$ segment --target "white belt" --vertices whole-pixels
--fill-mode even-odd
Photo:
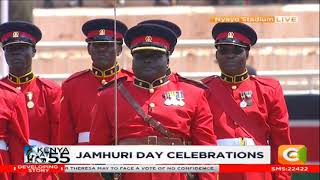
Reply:
[[[6,142],[4,140],[0,140],[0,150],[4,150],[7,151],[8,149]]]
[[[43,143],[43,142],[32,139],[29,139],[29,145],[38,146],[48,146],[48,144]]]
[[[90,137],[90,132],[80,132],[78,136],[78,143],[89,143]]]
[[[217,144],[221,146],[254,146],[255,144],[254,140],[251,138],[228,138],[226,139],[219,139],[217,140]]]

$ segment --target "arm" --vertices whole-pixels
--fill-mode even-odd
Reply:
[[[62,95],[61,102],[60,107],[61,105],[60,116],[59,130],[58,137],[59,135],[58,142],[61,145],[72,145],[77,144],[77,135],[74,128],[74,123],[72,115],[72,110],[70,107],[70,103],[72,102],[68,92],[68,89],[63,83],[62,88]]]
[[[9,153],[11,158],[12,164],[23,164],[23,150],[24,146],[28,145],[29,135],[29,126],[28,115],[26,107],[25,98],[23,94],[24,93],[19,93],[16,97],[12,108],[11,115],[11,122],[9,126],[8,142],[9,144]]]
[[[287,109],[281,86],[280,87],[280,83],[277,88],[275,90],[273,95],[274,99],[272,103],[269,107],[270,109],[268,123],[270,127],[271,131],[270,137],[271,155],[271,160],[272,164],[278,164],[277,160],[278,148],[280,145],[291,144],[289,128],[288,112]],[[290,175],[287,173],[277,173],[273,175],[275,180],[285,180],[290,179]]]
[[[200,97],[197,103],[196,113],[191,125],[191,127],[192,141],[193,145],[215,145],[217,144],[216,139],[216,137],[213,130],[213,119],[207,100],[206,101],[205,93],[203,93]],[[216,173],[199,173],[198,175],[200,180],[211,180],[216,179]]]
[[[61,90],[59,86],[49,90],[48,95],[47,107],[48,111],[48,116],[50,124],[50,132],[51,130],[50,137],[50,144],[54,145],[57,144],[58,144],[58,130],[60,119],[60,106],[61,94]]]
[[[105,110],[109,110],[110,108],[106,102],[108,102],[105,97],[101,96],[100,92],[97,97],[95,106],[93,108],[91,116],[92,118],[92,122],[90,132],[90,144],[95,145],[110,145],[112,140],[112,131],[111,126],[108,120],[108,116]]]

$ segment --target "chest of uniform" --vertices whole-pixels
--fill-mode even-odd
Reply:
[[[192,96],[187,92],[181,89],[157,89],[152,93],[145,89],[130,89],[130,92],[136,101],[147,115],[149,115],[153,117],[162,123],[166,124],[168,122],[175,122],[183,124],[191,120],[195,111],[195,104],[192,100]],[[118,114],[119,120],[124,122],[126,125],[128,122],[133,123],[144,124],[144,122],[140,116],[138,115],[136,111],[124,97],[120,95],[118,99]],[[110,118],[114,116],[113,114],[110,114]],[[113,104],[111,99],[110,104]]]

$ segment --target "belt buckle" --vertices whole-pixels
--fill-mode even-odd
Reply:
[[[158,136],[149,136],[147,137],[148,143],[148,145],[157,145],[157,140],[158,142],[157,137]]]
[[[242,137],[239,137],[240,145],[241,146],[246,146],[247,142],[246,144],[246,139]]]

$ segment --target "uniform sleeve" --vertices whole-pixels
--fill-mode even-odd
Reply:
[[[193,145],[215,145],[217,144],[216,139],[213,128],[213,118],[207,101],[205,96],[205,92],[203,92],[203,93],[200,97],[197,103],[197,107],[195,116],[192,122],[191,127],[192,141]],[[200,180],[212,180],[216,179],[216,173],[198,173],[198,176]]]
[[[50,125],[50,131],[51,129],[50,138],[50,144],[54,145],[58,144],[58,131],[60,119],[60,108],[61,92],[61,88],[58,86],[54,88],[50,90],[50,91],[47,104],[48,114]]]
[[[93,108],[91,116],[92,118],[92,123],[90,131],[90,144],[95,145],[110,145],[112,141],[112,132],[108,117],[106,111],[107,108],[108,110],[108,107],[106,103],[107,102],[105,98],[99,94],[98,94],[95,106]]]
[[[72,111],[70,108],[71,99],[68,93],[68,91],[67,87],[63,85],[62,88],[61,108],[60,116],[59,131],[59,138],[58,143],[61,145],[72,145],[77,144],[77,135],[74,128],[74,120],[72,116]]]
[[[29,128],[28,115],[26,107],[25,98],[23,94],[24,93],[19,93],[13,105],[11,116],[11,122],[9,126],[8,142],[9,144],[9,152],[12,163],[13,164],[23,164],[23,152],[24,146],[28,145],[29,133]]]
[[[193,120],[191,126],[192,139],[192,143],[195,145],[216,145],[216,137],[213,130],[213,116],[212,116],[204,91],[200,96],[200,97],[197,103],[196,112]]]
[[[289,127],[288,113],[284,97],[282,87],[281,89],[280,83],[273,94],[274,99],[273,103],[271,103],[268,122],[269,125],[271,130],[270,144],[271,148],[271,158],[272,164],[278,164],[277,160],[278,148],[280,145],[291,144],[290,136]],[[287,173],[277,173],[273,175],[275,180],[285,180],[290,179],[290,175]]]

